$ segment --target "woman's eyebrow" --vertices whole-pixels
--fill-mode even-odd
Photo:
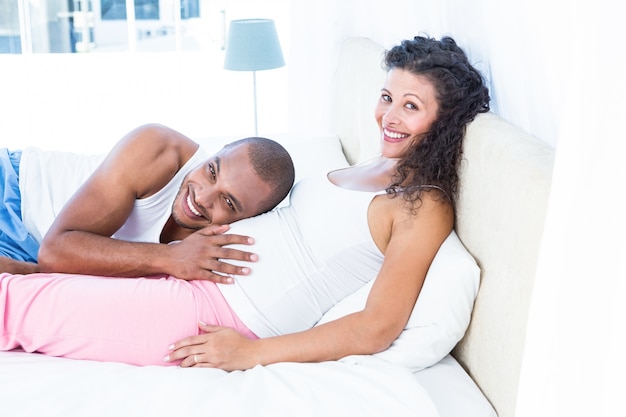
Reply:
[[[424,102],[417,94],[413,93],[407,93],[403,96],[405,97],[410,96],[414,97],[423,104],[425,104]]]

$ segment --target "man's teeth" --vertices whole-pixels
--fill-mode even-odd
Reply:
[[[387,136],[393,139],[399,139],[407,137],[408,135],[406,134],[391,132],[387,130],[384,131],[384,132],[386,136]]]
[[[190,211],[195,215],[199,217],[203,216],[202,215],[193,205],[192,202],[191,197],[189,194],[187,197],[187,204]]]

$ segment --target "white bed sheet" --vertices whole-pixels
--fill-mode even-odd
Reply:
[[[434,366],[415,372],[414,375],[438,410],[440,417],[497,417],[497,413],[479,388],[462,367],[451,355],[448,355]]]
[[[495,413],[476,386],[453,358],[449,356],[434,367],[412,374],[407,369],[395,366],[357,365],[339,362],[327,362],[315,364],[282,363],[229,373],[220,370],[154,366],[140,367],[117,363],[74,360],[14,351],[0,353],[0,414],[4,417],[37,417],[182,416],[342,416],[354,416],[494,417]]]

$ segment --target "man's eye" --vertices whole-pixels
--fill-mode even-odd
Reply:
[[[213,165],[214,164],[208,164],[208,168],[210,172],[213,179],[215,180],[216,178],[216,174],[215,169]]]
[[[225,200],[225,202],[231,210],[232,211],[233,211],[234,213],[235,209],[234,205],[230,199],[226,197],[224,200]]]

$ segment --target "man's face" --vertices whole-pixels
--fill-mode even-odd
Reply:
[[[223,149],[188,174],[184,180],[173,204],[172,215],[177,224],[182,227],[197,230],[212,224],[229,224],[237,220],[258,215],[262,208],[262,203],[268,199],[272,191],[270,185],[262,181],[254,170],[248,154],[248,145],[244,144]]]

